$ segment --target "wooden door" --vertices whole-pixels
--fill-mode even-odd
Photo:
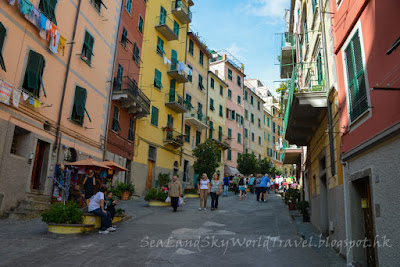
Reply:
[[[31,179],[31,184],[30,188],[36,190],[40,189],[40,182],[42,169],[44,156],[45,148],[45,143],[39,140],[38,140],[35,153],[35,156]]]
[[[147,178],[146,181],[146,189],[149,190],[152,188],[153,173],[154,169],[155,162],[150,160],[148,160]]]

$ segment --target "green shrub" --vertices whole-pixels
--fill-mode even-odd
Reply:
[[[168,185],[171,181],[170,174],[166,173],[160,173],[158,177],[158,186],[161,188],[165,186],[169,186]]]
[[[153,188],[146,194],[145,199],[146,201],[155,200],[165,201],[168,196],[168,193],[165,193],[161,191],[157,191],[157,189]]]
[[[185,194],[197,194],[197,189],[193,188],[186,188],[184,191]]]
[[[130,195],[132,195],[135,191],[135,187],[133,183],[132,183],[130,179],[129,179],[127,183],[126,184],[122,182],[118,183],[115,188],[115,189],[119,191],[117,193],[121,192],[121,193],[125,191],[129,191]]]
[[[300,211],[303,216],[308,217],[309,215],[309,202],[307,201],[301,201],[297,203],[297,207]]]
[[[120,215],[121,214],[125,214],[125,210],[120,208],[118,208],[117,210],[116,208],[115,214]]]
[[[81,224],[83,220],[82,212],[77,204],[72,202],[68,202],[65,206],[61,203],[56,203],[54,204],[42,214],[42,221],[46,223],[69,224]]]

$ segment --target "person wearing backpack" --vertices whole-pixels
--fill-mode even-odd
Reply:
[[[269,180],[268,174],[265,174],[265,176],[263,176],[261,181],[260,186],[261,198],[265,199],[264,200],[264,202],[266,202],[266,198],[267,184],[270,183],[270,178]]]
[[[226,197],[228,196],[228,192],[230,180],[229,176],[225,176],[223,180],[224,189],[223,192],[223,196]]]
[[[239,179],[238,183],[239,189],[239,200],[243,200],[245,199],[246,187],[244,178],[241,176]]]

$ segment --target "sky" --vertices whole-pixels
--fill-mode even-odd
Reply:
[[[247,78],[258,78],[274,93],[274,89],[279,87],[280,74],[277,59],[280,50],[278,39],[275,33],[283,33],[286,27],[284,18],[285,10],[289,8],[290,0],[194,0],[195,5],[191,9],[193,13],[192,22],[190,26],[194,33],[198,33],[199,37],[209,48],[217,51],[223,49],[227,50],[244,64]]]

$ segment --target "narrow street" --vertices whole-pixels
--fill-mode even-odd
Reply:
[[[228,198],[220,197],[219,209],[215,211],[197,211],[199,199],[189,199],[183,208],[179,208],[177,213],[173,213],[170,208],[150,208],[142,199],[124,202],[120,206],[126,209],[126,213],[133,218],[119,225],[116,232],[105,235],[94,233],[72,237],[51,235],[46,232],[46,225],[39,220],[27,222],[18,222],[7,220],[0,221],[0,237],[2,244],[0,251],[2,266],[64,266],[73,265],[94,266],[100,264],[104,266],[159,266],[170,265],[193,266],[223,266],[241,264],[252,266],[329,266],[345,266],[344,261],[332,249],[304,246],[295,224],[289,214],[288,208],[282,202],[279,195],[269,194],[267,203],[256,203],[254,195],[249,194],[245,201],[240,201],[231,192]],[[297,248],[293,242],[301,242]],[[292,245],[288,245],[289,240]]]

